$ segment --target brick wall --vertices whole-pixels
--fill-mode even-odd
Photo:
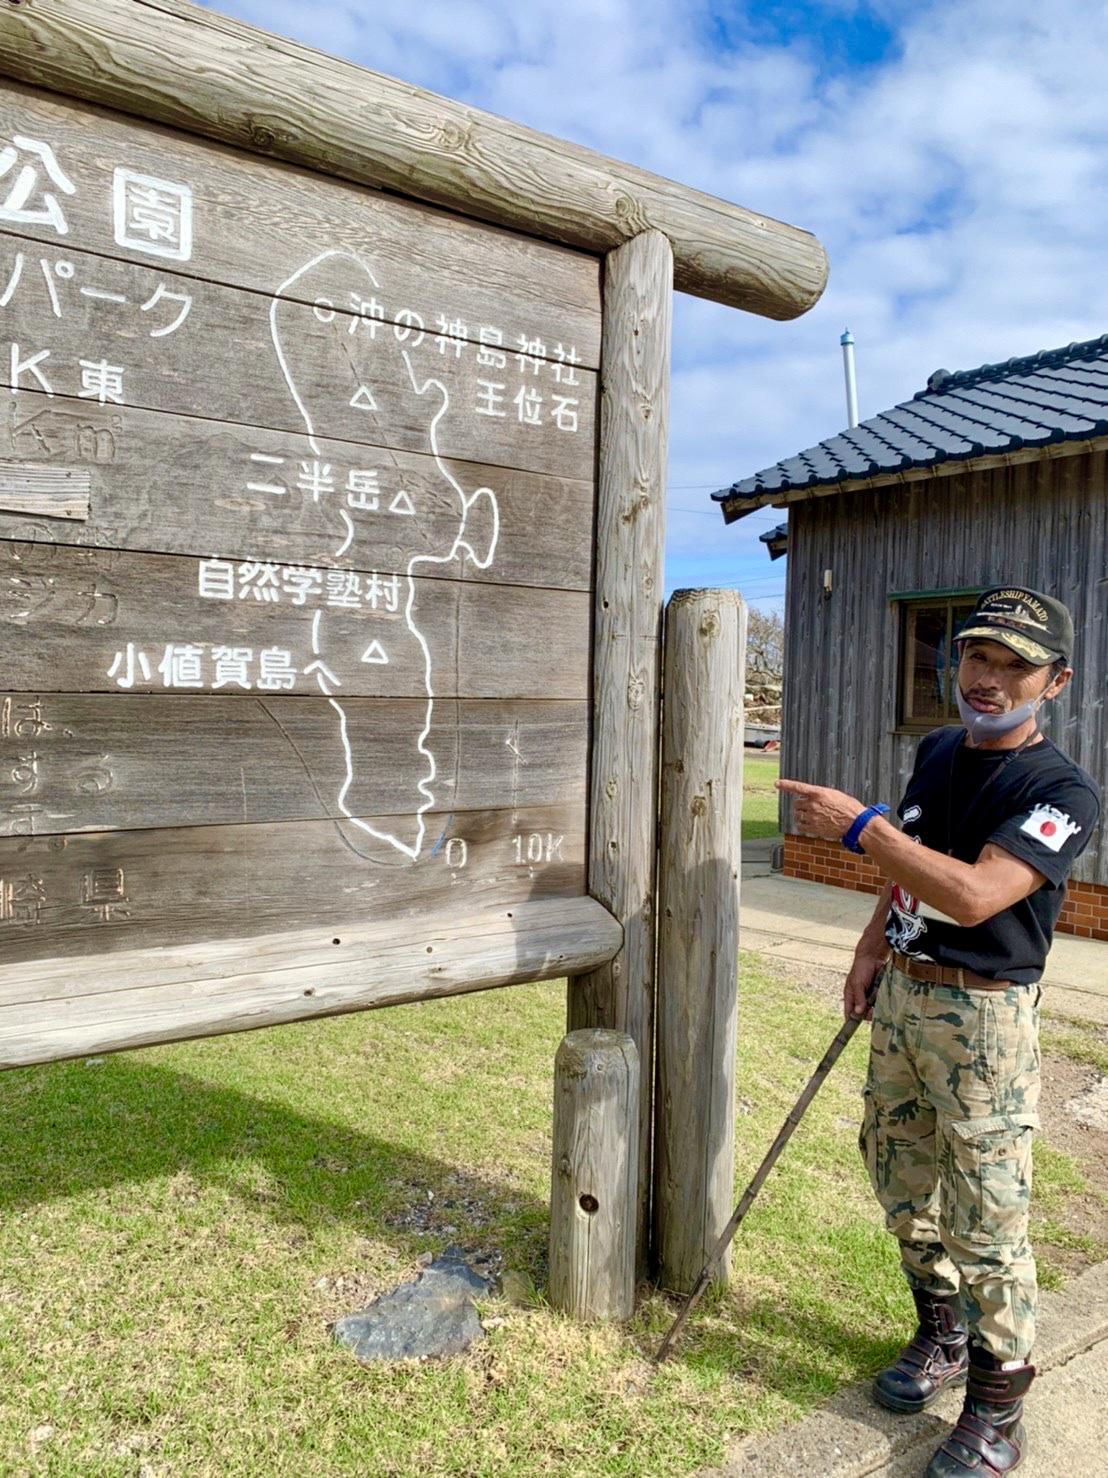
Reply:
[[[785,834],[783,873],[790,876],[872,894],[880,892],[884,878],[868,856],[849,853],[839,843],[793,834]],[[1108,941],[1108,887],[1082,882],[1070,882],[1057,930],[1089,938]]]
[[[1108,887],[1082,882],[1070,882],[1067,888],[1067,895],[1058,926],[1059,930],[1095,939],[1108,940]]]

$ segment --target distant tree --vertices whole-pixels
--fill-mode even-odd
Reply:
[[[748,613],[747,657],[747,685],[758,682],[780,685],[782,681],[784,658],[784,629],[782,616],[778,612],[763,613],[750,609]]]

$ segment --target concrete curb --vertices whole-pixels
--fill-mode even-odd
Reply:
[[[923,1473],[931,1452],[939,1445],[961,1408],[962,1392],[949,1392],[927,1412],[912,1416],[896,1416],[875,1404],[868,1381],[842,1390],[820,1412],[774,1434],[745,1439],[732,1448],[721,1467],[701,1471],[699,1478],[774,1478],[784,1474],[807,1474],[814,1478],[865,1478],[869,1475]],[[1108,1263],[1101,1263],[1077,1276],[1063,1292],[1042,1295],[1036,1346],[1032,1357],[1041,1375],[1056,1369],[1108,1338]],[[1087,1405],[1083,1414],[1089,1425],[1088,1452],[1094,1452],[1097,1438],[1104,1442],[1104,1412]],[[1030,1422],[1029,1444],[1034,1442],[1034,1423]],[[1029,1400],[1029,1416],[1033,1415],[1034,1397]],[[1082,1474],[1092,1474],[1094,1469],[1085,1467]]]

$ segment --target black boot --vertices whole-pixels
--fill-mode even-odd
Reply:
[[[1001,1362],[976,1345],[971,1345],[969,1373],[964,1408],[954,1429],[933,1457],[925,1478],[997,1478],[1017,1468],[1027,1451],[1022,1419],[1023,1397],[1036,1374],[1035,1367],[1027,1363],[1001,1370]]]
[[[930,1405],[944,1387],[960,1384],[965,1378],[968,1366],[967,1331],[961,1320],[957,1295],[943,1295],[913,1290],[919,1323],[916,1333],[892,1366],[881,1371],[875,1379],[874,1394],[880,1404],[897,1412],[916,1412]]]

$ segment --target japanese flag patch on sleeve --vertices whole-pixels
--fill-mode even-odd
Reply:
[[[1020,831],[1033,837],[1049,850],[1057,854],[1069,839],[1083,829],[1071,820],[1068,814],[1049,804],[1038,804],[1020,826]]]

